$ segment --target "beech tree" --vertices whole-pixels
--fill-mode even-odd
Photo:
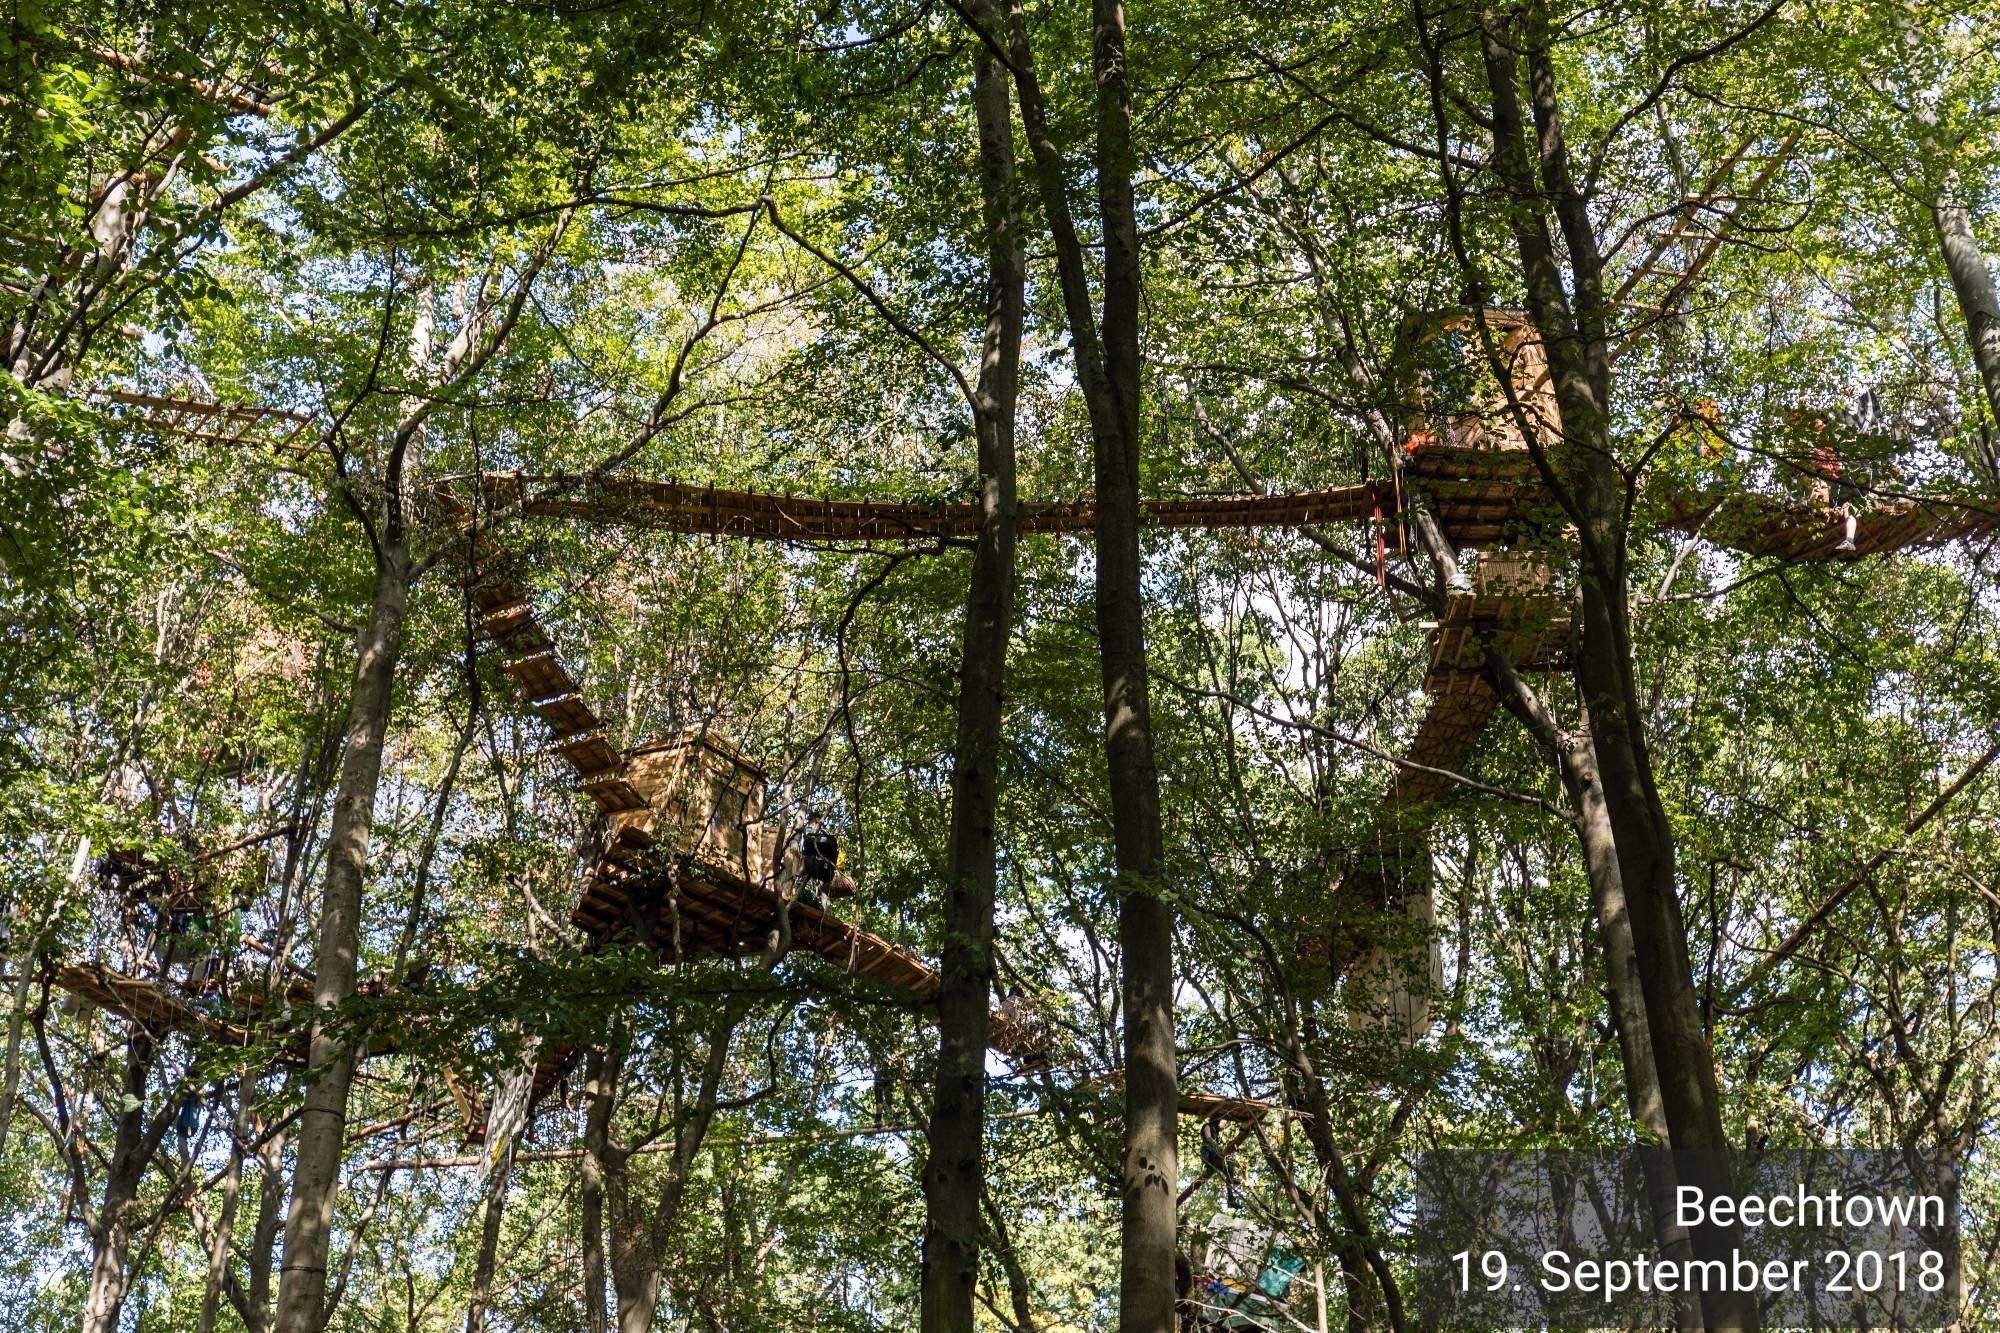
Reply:
[[[1994,16],[1978,6],[1452,3],[1251,10],[1196,4],[486,7],[28,6],[5,29],[0,272],[0,870],[7,1018],[0,1096],[0,1322],[10,1327],[1129,1330],[1211,1327],[1278,1256],[1266,1326],[1420,1328],[1428,1273],[1407,1226],[1430,1149],[1644,1146],[1651,1240],[1668,1257],[1718,1257],[1743,1242],[1730,1227],[1677,1228],[1664,1201],[1778,1150],[1872,1145],[1924,1164],[1961,1219],[1961,1322],[1977,1328],[2000,1240],[1995,1025],[2000,319],[1992,291]],[[1686,1327],[1756,1327],[1754,1303],[1711,1292],[1675,1310]]]

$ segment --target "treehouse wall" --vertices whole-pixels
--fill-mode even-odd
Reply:
[[[1471,310],[1455,310],[1411,321],[1404,329],[1399,352],[1410,402],[1406,427],[1412,451],[1431,441],[1468,449],[1525,451],[1529,444],[1493,364]],[[1530,426],[1545,445],[1560,437],[1561,423],[1546,356],[1533,323],[1520,311],[1486,310],[1483,317],[1497,357]]]

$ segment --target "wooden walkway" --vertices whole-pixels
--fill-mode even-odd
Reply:
[[[604,852],[586,882],[572,921],[594,942],[635,926],[635,904],[646,903],[660,916],[647,929],[662,949],[670,947],[677,913],[682,950],[739,956],[760,951],[778,919],[778,897],[767,876],[747,876],[697,848],[688,853],[660,835],[643,775],[609,740],[603,725],[536,618],[528,587],[513,575],[506,551],[484,536],[474,538],[465,569],[468,591],[481,615],[481,630],[501,657],[501,668],[552,731],[551,747],[571,767],[582,789],[611,823]],[[922,959],[802,898],[790,904],[791,943],[839,967],[927,1000],[936,993],[940,979]],[[1031,1062],[1046,1060],[1045,1042],[995,1013],[989,1020],[993,1046],[1011,1058]],[[757,859],[764,867],[774,866],[780,855],[771,829]],[[677,893],[665,893],[669,877]]]
[[[470,517],[474,494],[491,511],[753,540],[895,542],[967,539],[977,531],[978,513],[972,504],[808,497],[632,478],[623,474],[487,472],[443,481],[432,492],[444,517],[462,528]],[[1293,494],[1197,496],[1144,501],[1142,524],[1172,530],[1287,527],[1393,518],[1404,486],[1422,488],[1443,530],[1461,548],[1485,547],[1517,538],[1527,526],[1555,517],[1528,452],[1439,440],[1404,456],[1401,478]],[[2000,531],[2000,501],[1942,498],[1891,500],[1865,509],[1853,553],[1836,551],[1844,529],[1839,513],[1753,492],[1683,496],[1666,525],[1748,554],[1798,560],[1850,560],[1893,550],[1933,547]],[[314,447],[310,415],[278,408],[118,390],[96,390],[89,396],[137,426],[169,437],[309,453]],[[1084,534],[1096,526],[1093,500],[1022,503],[1018,529],[1025,533]]]
[[[1794,561],[1851,561],[1907,549],[1932,549],[2000,531],[2000,502],[1978,503],[1923,498],[1895,499],[1859,509],[1853,551],[1837,550],[1845,532],[1845,516],[1838,510],[1824,509],[1763,494],[1744,492],[1720,498],[1704,497],[1690,501],[1670,522],[1677,529],[1751,555]]]
[[[473,483],[488,511],[746,540],[887,543],[968,539],[977,531],[978,511],[972,504],[830,499],[642,480],[619,475],[488,472],[440,488],[461,516]],[[1841,513],[1755,492],[1686,495],[1666,524],[1745,554],[1796,560],[1842,560],[1912,548],[1929,548],[2000,531],[2000,503],[1929,498],[1888,501],[1862,510],[1855,552],[1836,551],[1845,527]],[[1536,527],[1561,523],[1527,452],[1432,443],[1405,458],[1402,482],[1421,489],[1446,536],[1461,549],[1516,542]],[[1399,487],[1383,481],[1312,492],[1161,499],[1142,502],[1142,526],[1164,530],[1281,528],[1393,518]],[[1095,502],[1023,503],[1018,520],[1021,533],[1086,534],[1095,529]]]
[[[649,810],[635,811],[615,823],[602,858],[587,880],[572,921],[596,942],[627,933],[644,936],[662,956],[708,954],[738,957],[759,955],[779,925],[780,897],[766,876],[752,876],[701,848],[675,847],[672,831],[658,829]],[[791,902],[787,913],[792,949],[809,951],[844,972],[864,976],[922,1001],[933,998],[941,979],[921,958],[834,914],[826,905],[800,897]],[[1049,1044],[1039,1034],[994,1012],[989,1017],[989,1045],[1026,1067],[1048,1062]]]
[[[895,542],[969,539],[978,532],[979,510],[971,504],[829,499],[773,494],[595,474],[569,475],[488,472],[476,479],[488,510],[666,531],[758,540]],[[1162,529],[1213,529],[1298,526],[1366,519],[1375,514],[1382,488],[1367,484],[1301,494],[1183,498],[1143,502],[1142,525]],[[1089,501],[1021,504],[1017,528],[1024,533],[1078,534],[1095,530],[1096,506]]]

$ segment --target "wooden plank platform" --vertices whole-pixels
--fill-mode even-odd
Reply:
[[[615,831],[573,914],[573,923],[594,941],[636,931],[664,955],[672,954],[677,937],[681,954],[714,953],[731,957],[753,956],[763,951],[778,923],[780,900],[774,888],[746,877],[738,868],[700,850],[656,845],[643,818],[631,819]],[[836,915],[827,905],[800,897],[788,908],[793,950],[809,952],[841,970],[866,977],[922,1000],[936,995],[941,979],[923,959]],[[995,1012],[989,1018],[990,1046],[1027,1066],[1049,1059],[1048,1043],[1032,1030]]]
[[[976,505],[800,497],[599,474],[567,474],[481,473],[476,481],[488,506],[543,517],[566,518],[676,532],[768,540],[924,541],[971,537],[978,529],[979,511]],[[1316,492],[1280,495],[1194,497],[1143,501],[1141,526],[1169,529],[1288,527],[1371,518],[1384,491],[1378,484],[1369,483]],[[1023,504],[1019,507],[1018,530],[1023,533],[1089,533],[1096,525],[1094,500]]]
[[[577,686],[552,649],[506,660],[502,668],[530,703],[577,694]]]
[[[1858,509],[1854,551],[1837,550],[1846,530],[1842,510],[1808,505],[1761,493],[1739,493],[1690,497],[1668,522],[1673,528],[1748,554],[1797,561],[1851,561],[1899,550],[1934,548],[2000,531],[2000,498],[1986,503],[1951,499],[1904,499]]]
[[[251,1044],[252,1036],[248,1029],[205,1013],[171,989],[156,982],[120,973],[98,963],[63,963],[56,971],[55,984],[104,1010],[159,1030],[192,1032],[207,1040],[238,1046]]]

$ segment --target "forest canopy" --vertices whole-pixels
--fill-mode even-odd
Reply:
[[[1666,1201],[1813,1150],[1879,1149],[1951,1206],[1953,1327],[2000,1330],[2000,789],[2000,295],[2000,8],[1838,0],[1421,0],[1343,5],[887,0],[390,4],[17,0],[0,37],[0,997],[0,1326],[113,1330],[1169,1330],[1431,1328],[1421,1206],[1453,1151],[1630,1150],[1633,1234],[1657,1262],[1718,1260],[1746,1241],[1727,1214],[1677,1226]],[[1606,1327],[1770,1328],[1783,1318],[1730,1289],[1603,1311]]]

